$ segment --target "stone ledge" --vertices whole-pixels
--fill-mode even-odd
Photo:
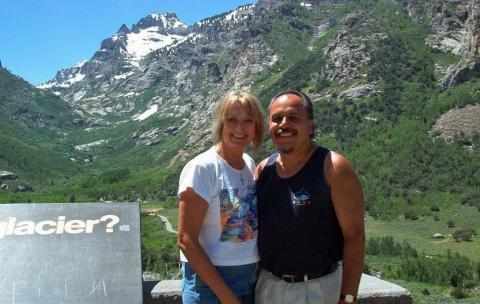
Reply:
[[[358,302],[360,304],[412,304],[413,301],[411,293],[406,289],[394,284],[363,273],[359,287]],[[165,280],[158,282],[144,282],[144,304],[181,304],[181,280]]]

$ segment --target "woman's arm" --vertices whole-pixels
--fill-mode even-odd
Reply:
[[[187,258],[191,266],[201,278],[210,288],[215,294],[221,303],[241,303],[219,274],[201,246],[199,242],[199,236],[203,223],[204,218],[208,208],[208,203],[190,187],[180,194],[179,211],[178,246]]]

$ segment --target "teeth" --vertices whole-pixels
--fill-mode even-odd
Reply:
[[[276,131],[276,134],[280,137],[288,137],[293,135],[293,131],[285,129],[280,129]]]
[[[245,135],[238,135],[232,134],[232,137],[242,139],[240,138],[245,138]]]

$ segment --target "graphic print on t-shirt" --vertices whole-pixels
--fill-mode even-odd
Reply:
[[[256,238],[258,226],[258,214],[256,196],[256,185],[252,185],[242,188],[222,189],[219,194],[220,204],[220,212],[222,228],[221,241],[228,241],[241,242]]]
[[[294,206],[307,206],[311,204],[311,197],[309,193],[307,192],[302,188],[301,190],[295,193],[294,193],[290,190],[291,195],[292,203]]]

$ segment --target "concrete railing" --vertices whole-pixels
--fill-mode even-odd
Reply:
[[[358,304],[412,304],[412,296],[409,291],[399,286],[372,276],[363,274],[361,280],[359,289],[358,300]],[[158,282],[144,282],[144,304],[181,304],[181,280],[165,280]]]

